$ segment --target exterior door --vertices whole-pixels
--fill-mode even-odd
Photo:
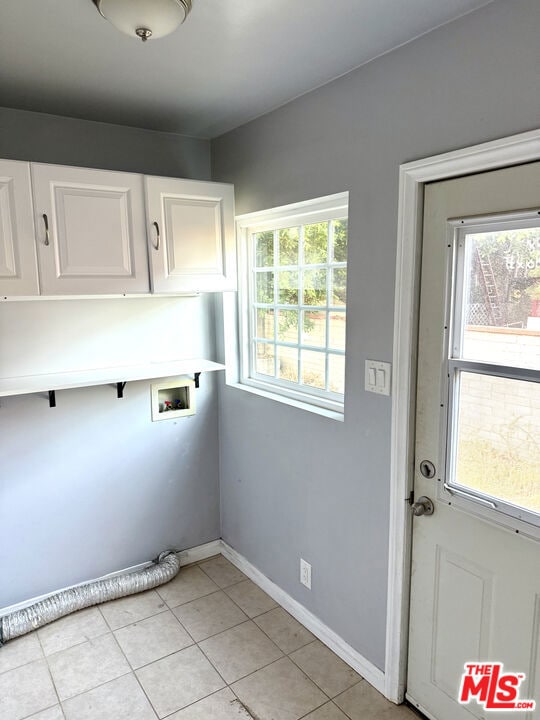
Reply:
[[[425,514],[414,517],[407,697],[420,710],[435,720],[513,717],[512,704],[535,699],[540,702],[540,162],[426,185],[425,192],[418,358],[414,509]],[[540,710],[516,708],[518,718],[540,718]],[[421,503],[421,495],[433,500],[434,513],[429,515],[429,503]]]
[[[28,163],[8,160],[0,160],[0,294],[4,296],[21,295],[39,295],[36,253],[32,207],[30,175],[30,167]]]
[[[234,190],[232,185],[170,178],[145,177],[150,244],[149,251],[153,293],[200,292],[210,292],[236,289],[235,267],[234,204]]]
[[[37,241],[42,295],[145,293],[149,291],[148,263],[147,256],[142,175],[53,165],[32,164],[32,170]]]

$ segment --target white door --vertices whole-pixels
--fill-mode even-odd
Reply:
[[[427,185],[425,192],[418,362],[414,500],[424,496],[432,500],[435,512],[414,517],[411,586],[410,635],[407,698],[428,716],[437,720],[463,720],[467,718],[507,718],[517,715],[499,704],[532,700],[540,705],[540,182],[540,162]],[[502,671],[489,663],[503,663],[503,673],[519,673],[519,677],[498,684],[495,676]],[[458,701],[465,663],[474,664],[466,672],[464,705]],[[519,718],[540,718],[540,708],[516,712]],[[430,506],[416,505],[419,512]]]
[[[39,294],[30,177],[30,165],[24,162],[0,160],[0,294],[4,296],[17,295],[35,295]]]
[[[233,185],[170,178],[145,177],[150,244],[149,252],[154,293],[218,291],[236,289]]]
[[[35,216],[42,295],[144,293],[149,291],[149,284],[142,175],[63,166],[32,164],[32,172]]]

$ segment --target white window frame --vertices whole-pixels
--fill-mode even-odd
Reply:
[[[264,211],[237,216],[236,220],[238,247],[238,315],[239,341],[239,377],[240,385],[247,389],[251,388],[276,399],[286,399],[296,404],[325,410],[342,416],[344,411],[344,396],[339,394],[274,378],[267,378],[251,371],[251,356],[252,322],[250,303],[252,276],[252,253],[250,239],[254,233],[270,230],[275,230],[348,217],[349,192],[344,192],[321,198],[279,207]],[[332,351],[333,354],[346,356],[346,351]],[[347,263],[339,264],[347,268]],[[298,309],[302,310],[303,306],[299,304]],[[303,347],[300,343],[294,347]],[[347,310],[346,306],[339,311]],[[295,309],[295,305],[287,309]],[[327,347],[323,352],[327,355]]]

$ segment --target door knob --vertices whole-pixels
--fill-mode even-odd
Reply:
[[[433,502],[429,498],[425,496],[421,496],[418,500],[412,504],[412,511],[414,516],[431,515],[434,513],[434,507]]]

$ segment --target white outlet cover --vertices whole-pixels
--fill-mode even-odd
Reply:
[[[365,365],[365,389],[366,391],[389,396],[391,385],[391,363],[372,360],[366,360]]]
[[[310,564],[301,558],[300,561],[300,582],[309,589],[311,589],[311,564]]]

